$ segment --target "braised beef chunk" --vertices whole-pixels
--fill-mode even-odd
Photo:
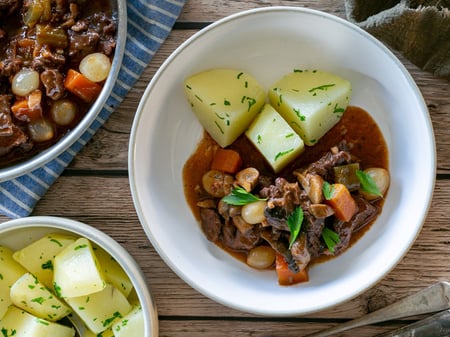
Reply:
[[[46,90],[46,95],[50,98],[55,101],[61,99],[65,93],[64,82],[64,76],[58,70],[52,69],[46,69],[40,74],[41,81]]]
[[[222,230],[222,223],[220,217],[218,213],[215,209],[207,208],[200,208],[200,212],[201,224],[204,232],[209,240],[213,242],[217,241]]]
[[[0,95],[0,136],[11,136],[13,132],[13,124],[10,113],[10,106],[11,96],[9,95]]]

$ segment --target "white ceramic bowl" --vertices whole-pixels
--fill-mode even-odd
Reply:
[[[113,12],[113,17],[117,18],[116,40],[116,44],[110,72],[99,95],[80,122],[69,132],[56,143],[47,149],[29,158],[6,167],[0,167],[0,182],[9,180],[30,172],[38,168],[54,159],[65,151],[72,145],[87,131],[89,127],[95,120],[103,107],[113,88],[120,70],[125,49],[127,25],[127,19],[126,0],[110,0],[110,4]]]
[[[233,308],[252,313],[270,315],[300,315],[325,309],[351,299],[374,285],[390,271],[408,251],[421,229],[431,201],[435,177],[435,147],[432,127],[426,106],[419,90],[410,75],[398,59],[379,41],[349,22],[328,14],[304,8],[271,7],[243,12],[220,20],[194,35],[184,43],[166,60],[150,83],[138,108],[132,129],[129,151],[130,184],[136,209],[143,227],[155,248],[164,260],[181,278],[198,291],[216,301]],[[310,282],[288,287],[278,286],[275,271],[255,271],[206,240],[183,195],[182,167],[202,136],[202,130],[184,96],[182,83],[186,77],[202,70],[217,67],[233,67],[247,71],[267,87],[284,74],[295,68],[313,68],[333,72],[351,81],[353,88],[351,103],[368,111],[379,125],[389,148],[389,168],[392,180],[382,213],[364,236],[345,253],[327,262],[315,265],[310,270]]]
[[[0,245],[6,246],[13,250],[18,250],[33,242],[47,234],[56,232],[69,233],[79,236],[85,237],[102,248],[112,256],[120,265],[127,274],[132,282],[140,301],[145,319],[145,335],[135,337],[157,337],[159,333],[157,309],[153,297],[150,292],[141,269],[132,257],[122,246],[109,236],[103,232],[89,225],[73,220],[65,218],[46,216],[34,216],[8,221],[0,224]]]

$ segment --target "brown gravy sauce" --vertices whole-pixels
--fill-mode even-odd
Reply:
[[[372,167],[379,167],[388,169],[388,149],[383,136],[378,126],[368,112],[361,108],[353,106],[349,106],[341,119],[327,134],[323,136],[317,144],[311,147],[305,147],[305,151],[295,160],[279,173],[275,175],[270,166],[259,152],[243,134],[233,144],[228,147],[239,152],[243,160],[243,168],[251,166],[257,168],[262,175],[283,177],[292,182],[297,180],[292,174],[295,169],[303,167],[318,159],[333,146],[344,140],[351,146],[350,152],[361,160],[361,169]],[[185,197],[196,219],[200,222],[199,210],[197,206],[198,196],[195,186],[201,186],[201,181],[203,174],[210,170],[213,157],[218,145],[205,131],[203,136],[194,152],[188,159],[183,168],[183,180]],[[246,253],[233,251],[225,247],[219,243],[215,243],[220,247],[244,263],[246,259]],[[350,246],[355,243],[370,227],[371,223],[352,235]],[[312,264],[325,261],[332,257],[322,256],[312,262]],[[379,200],[375,203],[381,208],[384,200]]]

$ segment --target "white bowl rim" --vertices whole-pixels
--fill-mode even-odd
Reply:
[[[52,216],[32,216],[28,217],[10,220],[0,224],[0,236],[3,234],[27,228],[51,228],[57,230],[67,231],[86,238],[106,250],[121,266],[128,275],[133,275],[132,280],[135,289],[141,304],[144,316],[150,318],[150,328],[146,322],[145,332],[145,336],[150,337],[158,337],[159,329],[158,317],[156,304],[154,299],[145,280],[145,277],[141,269],[130,253],[115,240],[107,234],[85,223],[67,218]]]
[[[182,270],[175,264],[163,250],[151,233],[150,227],[144,215],[143,207],[137,198],[138,190],[135,173],[135,162],[136,158],[135,143],[137,135],[137,129],[146,100],[153,88],[165,71],[178,55],[193,42],[217,27],[254,14],[266,12],[300,12],[318,16],[333,21],[353,30],[367,39],[391,59],[399,68],[404,78],[414,90],[421,111],[427,112],[428,110],[420,91],[411,75],[401,61],[380,41],[353,23],[329,13],[309,8],[288,6],[273,6],[246,10],[225,17],[207,26],[184,41],[166,60],[159,68],[147,87],[140,101],[130,134],[128,163],[129,171],[129,177],[131,192],[136,211],[143,227],[154,248],[169,267],[188,284],[197,291],[219,303],[238,310],[260,315],[285,316],[303,315],[331,308],[353,299],[374,285],[394,269],[395,267],[407,253],[415,241],[420,232],[431,204],[436,176],[436,147],[431,119],[428,113],[425,117],[428,129],[433,140],[429,145],[429,154],[432,159],[429,164],[429,175],[423,178],[430,182],[427,189],[424,193],[427,197],[428,203],[423,205],[421,223],[408,245],[398,252],[394,262],[387,263],[388,267],[374,280],[352,290],[348,297],[340,297],[332,305],[317,305],[306,310],[290,311],[283,310],[273,311],[269,308],[257,308],[247,305],[237,305],[234,301],[218,296],[197,284]]]
[[[125,0],[116,0],[117,6],[117,10],[118,24],[116,38],[116,46],[111,67],[112,71],[105,82],[100,94],[81,121],[77,124],[75,128],[71,130],[53,145],[39,153],[29,158],[6,167],[0,168],[0,182],[7,181],[28,173],[46,164],[57,157],[65,151],[71,146],[87,131],[89,126],[93,123],[102,109],[108,98],[111,93],[118,76],[122,62],[125,49],[127,26],[127,9]]]

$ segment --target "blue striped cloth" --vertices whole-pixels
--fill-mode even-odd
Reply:
[[[0,183],[0,212],[10,218],[18,218],[28,216],[33,210],[36,204],[69,164],[75,156],[84,146],[109,117],[122,101],[124,97],[136,82],[160,46],[164,42],[171,30],[183,7],[186,0],[127,0],[127,12],[128,16],[127,31],[127,38],[123,63],[116,82],[111,94],[107,100],[97,119],[93,122],[88,130],[66,151],[54,160],[30,173],[9,181]]]

